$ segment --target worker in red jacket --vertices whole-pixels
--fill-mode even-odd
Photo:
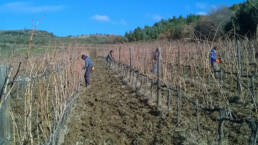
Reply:
[[[210,52],[210,60],[211,66],[213,70],[213,72],[215,76],[216,79],[219,71],[220,73],[220,68],[218,63],[222,62],[221,61],[218,57],[217,59],[217,54],[216,53],[217,47],[216,46],[212,48]]]

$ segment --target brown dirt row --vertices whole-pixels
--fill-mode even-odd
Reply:
[[[194,109],[190,105],[183,103],[182,106],[181,123],[176,125],[176,113],[174,108],[168,113],[161,113],[154,107],[147,104],[141,96],[137,96],[134,91],[123,83],[120,77],[117,77],[113,71],[107,69],[102,59],[94,59],[95,69],[91,77],[92,87],[83,89],[80,95],[74,106],[66,125],[67,130],[64,138],[63,145],[159,145],[174,145],[187,144],[191,145],[204,144],[216,144],[217,132],[217,125],[216,118],[217,114],[212,114],[200,113],[200,132],[198,133],[196,129],[196,119]],[[237,134],[227,132],[229,128],[225,128],[225,144],[243,144],[242,139],[236,137],[246,128],[243,129],[236,127]],[[242,137],[246,138],[246,134]]]

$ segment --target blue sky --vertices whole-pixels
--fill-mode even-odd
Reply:
[[[221,6],[230,6],[233,4],[247,1],[245,0],[171,0],[98,0],[23,0],[19,1],[13,0],[0,0],[0,30],[27,29],[31,29],[33,24],[37,29],[49,31],[59,36],[89,34],[101,33],[108,34],[118,34],[122,35],[126,32],[135,28],[138,26],[142,27],[146,25],[152,25],[161,19],[167,19],[173,16],[186,16],[189,14],[206,14],[214,8]]]

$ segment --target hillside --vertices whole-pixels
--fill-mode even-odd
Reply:
[[[223,6],[217,7],[211,10],[209,14],[205,15],[197,15],[191,14],[186,17],[178,16],[180,17],[172,17],[166,20],[162,19],[161,21],[157,22],[152,26],[144,26],[144,28],[137,27],[137,28],[128,32],[124,35],[129,42],[136,41],[144,41],[162,39],[185,39],[185,38],[209,40],[230,38],[237,37],[241,38],[246,37],[253,39],[257,38],[258,10],[258,1],[254,0],[250,0],[239,4],[235,4],[229,7]]]
[[[88,35],[72,36],[60,37],[53,34],[53,33],[41,30],[37,30],[33,31],[34,30],[25,29],[27,30],[0,30],[0,44],[5,44],[0,46],[0,47],[4,47],[4,45],[11,44],[27,44],[30,40],[32,36],[32,43],[35,44],[48,44],[53,42],[57,42],[64,43],[76,41],[76,42],[87,43],[95,43],[99,44],[108,43],[117,43],[123,41],[123,37],[118,35],[108,35],[100,34]]]
[[[30,39],[33,33],[33,43],[38,44],[42,44],[47,42],[52,39],[56,38],[56,36],[52,33],[50,33],[46,31],[41,31],[23,30],[11,30],[3,31],[4,30],[0,31],[0,43],[7,43],[22,44],[26,44]]]
[[[125,41],[123,36],[116,35],[100,34],[85,35],[73,36],[70,35],[65,37],[61,37],[57,36],[52,33],[46,31],[40,30],[0,30],[0,56],[7,56],[20,54],[24,54],[26,49],[29,45],[27,44],[31,44],[30,46],[32,49],[33,53],[38,53],[43,52],[48,49],[58,48],[62,48],[62,46],[63,46],[70,43],[85,44],[108,44],[121,43]]]

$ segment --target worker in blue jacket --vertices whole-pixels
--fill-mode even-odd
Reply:
[[[217,79],[217,75],[220,70],[218,63],[221,61],[217,58],[216,49],[217,51],[217,47],[216,46],[212,48],[210,52],[210,62],[215,76]]]
[[[113,54],[113,50],[110,50],[110,51],[106,58],[106,62],[108,67],[111,68],[112,64],[113,59],[114,61]]]
[[[85,67],[84,65],[85,72],[84,76],[86,87],[90,85],[90,74],[92,71],[93,64],[91,59],[87,56],[83,54],[81,57],[85,62]]]

